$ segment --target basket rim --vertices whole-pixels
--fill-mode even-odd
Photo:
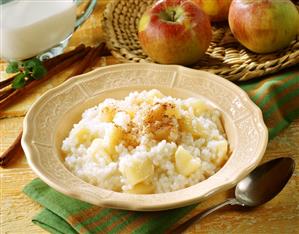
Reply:
[[[241,46],[241,50],[237,50],[232,47],[219,46],[214,48],[210,45],[209,50],[213,49],[211,54],[206,53],[206,56],[209,56],[213,59],[212,53],[217,50],[217,56],[221,53],[228,54],[222,57],[222,62],[211,67],[209,61],[205,62],[210,65],[204,66],[200,65],[189,66],[189,68],[204,70],[218,75],[232,81],[246,81],[255,78],[259,78],[266,75],[275,73],[285,68],[293,66],[299,63],[299,33],[294,41],[292,41],[288,47],[273,53],[263,54],[256,54]],[[102,17],[102,26],[107,45],[113,55],[122,62],[126,62],[155,63],[148,57],[140,56],[130,49],[123,43],[119,41],[117,33],[114,26],[115,22],[120,25],[119,21],[113,16],[117,15],[115,12],[116,7],[119,7],[121,2],[125,2],[126,6],[131,3],[131,1],[117,0],[112,0],[107,4]],[[229,33],[228,28],[229,30],[228,24],[216,24],[225,33]],[[148,4],[149,8],[151,4],[147,1],[133,1],[137,4]],[[244,62],[238,60],[241,56],[250,58]],[[231,53],[236,51],[239,53],[234,57]],[[122,14],[123,19],[127,11],[123,10]],[[140,44],[138,49],[142,50]],[[212,29],[215,31],[215,24]],[[133,45],[137,46],[139,42]],[[235,63],[229,61],[238,61]],[[299,7],[299,3],[295,6]],[[221,25],[225,25],[222,28]],[[270,57],[272,59],[266,59]]]

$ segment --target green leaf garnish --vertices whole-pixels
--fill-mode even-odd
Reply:
[[[23,64],[24,68],[29,70],[34,69],[34,68],[39,66],[43,66],[40,60],[36,58],[31,59],[26,61],[25,60]]]
[[[24,73],[19,73],[14,79],[12,83],[12,87],[15,89],[18,89],[24,87],[26,83],[25,77],[26,77]]]
[[[15,73],[19,72],[14,79],[12,85],[13,88],[18,89],[23,87],[26,85],[26,81],[36,79],[41,79],[47,72],[47,71],[43,64],[40,60],[36,58],[33,58],[28,60],[20,62],[10,62],[7,67],[6,70],[7,73]]]
[[[34,66],[32,73],[32,77],[35,79],[39,79],[43,77],[47,72],[47,70],[42,66],[36,66],[35,68]]]
[[[10,62],[7,67],[6,69],[6,73],[17,73],[19,70],[19,66],[18,62]]]

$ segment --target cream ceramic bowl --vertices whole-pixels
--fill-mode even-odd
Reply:
[[[198,202],[217,192],[225,190],[232,187],[258,165],[263,156],[267,143],[267,129],[264,123],[260,109],[251,101],[245,92],[232,83],[222,78],[207,72],[195,70],[173,65],[137,64],[124,64],[100,68],[89,73],[71,79],[58,87],[47,92],[32,106],[25,118],[22,145],[29,164],[33,171],[45,182],[58,191],[67,195],[99,206],[131,210],[149,211],[169,209],[184,206]],[[64,166],[61,151],[62,140],[67,136],[74,123],[79,121],[84,110],[97,104],[107,98],[122,98],[134,91],[148,90],[155,88],[167,95],[180,98],[195,97],[205,98],[222,111],[226,131],[232,153],[228,161],[216,174],[197,184],[187,188],[173,192],[148,195],[126,194],[102,189],[87,183],[74,175]]]

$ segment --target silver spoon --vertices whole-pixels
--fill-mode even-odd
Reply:
[[[181,233],[187,229],[190,225],[202,219],[211,213],[227,205],[238,205],[252,207],[261,205],[267,202],[276,196],[284,187],[287,183],[291,176],[293,172],[295,167],[295,163],[293,159],[288,157],[281,157],[267,162],[259,166],[250,173],[249,175],[239,182],[235,188],[235,198],[231,198],[198,214],[177,227],[171,234],[177,234]]]

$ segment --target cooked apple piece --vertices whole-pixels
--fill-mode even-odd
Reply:
[[[103,107],[100,111],[99,116],[99,120],[102,122],[111,122],[113,119],[116,112],[116,109],[111,107],[105,106],[107,107]]]
[[[179,126],[181,131],[187,132],[191,132],[192,130],[192,120],[189,116],[185,116],[181,119],[178,119]]]
[[[189,176],[199,168],[201,164],[201,162],[199,158],[193,158],[191,154],[181,146],[179,146],[175,154],[175,165],[177,172],[185,176]]]
[[[76,134],[77,145],[78,144],[90,144],[94,137],[90,131],[90,130],[86,128],[83,128],[79,130]]]
[[[221,140],[219,141],[211,141],[209,144],[210,147],[213,147],[214,154],[211,159],[215,164],[219,166],[223,164],[226,160],[227,158],[228,146],[228,142],[225,140]]]
[[[121,128],[116,126],[112,124],[111,124],[107,130],[105,131],[104,142],[105,146],[105,150],[111,155],[115,154],[116,153],[115,148],[115,146],[119,144],[121,140],[122,136],[122,132]]]
[[[154,167],[151,160],[147,158],[148,159],[142,160],[138,159],[134,159],[132,160],[130,165],[125,167],[123,175],[127,178],[129,184],[134,185],[135,185],[143,181],[144,181],[153,175],[154,171]]]
[[[137,110],[132,107],[127,107],[124,111],[129,115],[132,120],[135,116],[135,114]]]
[[[156,121],[161,121],[164,115],[165,115],[166,108],[167,107],[159,103],[155,104],[149,111],[147,116],[146,117],[146,122],[152,123]]]
[[[217,141],[216,148],[216,153],[218,157],[223,157],[227,154],[228,148],[228,142],[225,140],[219,140],[221,141]]]
[[[165,115],[170,116],[168,117],[173,117],[173,116],[178,119],[181,118],[181,115],[178,109],[175,104],[169,103],[167,103],[166,112],[165,110]]]
[[[154,103],[155,98],[161,98],[165,96],[159,91],[155,89],[148,91],[146,101],[147,103],[152,104]]]
[[[142,183],[139,183],[133,186],[133,188],[125,192],[128,192],[126,193],[137,194],[149,194],[154,193],[155,189],[155,188],[152,184],[148,184],[144,182],[140,182]]]
[[[218,163],[220,163],[224,160],[226,160],[226,158],[228,150],[228,142],[225,140],[221,140],[220,142],[219,140],[216,148],[216,152],[219,160],[220,160],[222,161]]]
[[[91,155],[94,160],[96,160],[97,157],[103,157],[105,159],[106,163],[108,163],[112,162],[112,160],[110,156],[105,149],[105,147],[104,140],[99,138],[93,140],[91,145],[90,146],[87,150],[87,153]]]
[[[199,116],[204,114],[210,112],[211,109],[210,108],[206,103],[205,101],[197,99],[191,99],[189,103],[189,104],[193,109],[194,114],[197,116]]]
[[[195,138],[199,138],[199,137],[203,138],[207,138],[208,136],[209,135],[207,130],[200,121],[194,121],[193,123],[192,134]]]
[[[159,128],[154,128],[153,126],[152,132],[154,136],[154,139],[158,141],[167,140],[168,142],[170,134],[170,133],[172,129],[172,127],[170,126],[165,125],[167,126],[165,126],[161,125],[163,126],[159,126]]]

